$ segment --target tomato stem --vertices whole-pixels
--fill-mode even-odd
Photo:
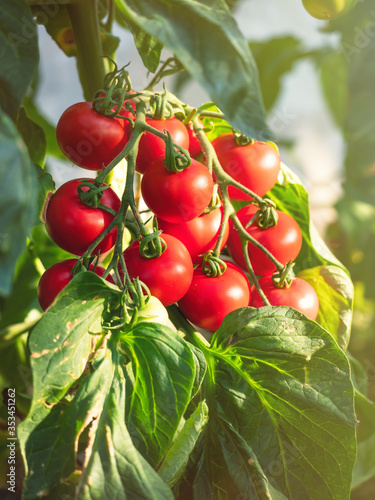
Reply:
[[[104,62],[102,56],[102,48],[99,25],[98,14],[98,4],[97,0],[78,0],[73,3],[69,3],[67,7],[73,30],[77,48],[77,67],[85,99],[90,102],[94,96],[97,89],[102,86],[105,74]]]

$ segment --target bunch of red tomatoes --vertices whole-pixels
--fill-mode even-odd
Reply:
[[[207,258],[214,250],[218,253],[217,243],[223,220],[223,208],[212,203],[216,183],[221,184],[205,165],[201,146],[192,128],[174,116],[167,119],[146,118],[146,123],[158,131],[167,132],[178,147],[190,151],[191,165],[180,171],[170,171],[165,165],[166,141],[148,128],[140,137],[135,166],[136,171],[142,175],[141,190],[144,201],[155,217],[161,240],[162,254],[148,259],[141,250],[144,237],[139,235],[123,252],[126,270],[119,264],[117,276],[123,278],[126,271],[130,280],[137,278],[166,306],[177,303],[184,316],[198,327],[212,331],[218,328],[226,315],[232,311],[247,306],[260,307],[265,304],[248,276],[244,248],[248,255],[259,284],[270,304],[291,306],[313,319],[317,317],[319,306],[318,297],[311,285],[298,277],[279,283],[274,278],[277,269],[264,248],[284,266],[296,259],[302,244],[301,230],[295,220],[286,213],[276,210],[277,223],[271,227],[260,227],[256,215],[259,207],[251,203],[251,197],[236,186],[228,185],[228,195],[233,200],[250,201],[235,214],[243,228],[258,244],[249,242],[245,248],[237,225],[230,221],[221,232],[219,274],[207,273]],[[42,308],[46,309],[72,277],[72,271],[95,239],[102,235],[100,242],[89,251],[92,256],[102,255],[111,250],[116,242],[118,227],[109,228],[121,206],[121,200],[109,186],[102,186],[100,204],[84,204],[84,196],[93,180],[75,179],[62,185],[49,200],[46,212],[46,229],[53,241],[62,248],[79,258],[56,263],[44,273],[39,283],[38,296]],[[57,139],[63,153],[74,163],[86,169],[100,171],[118,156],[131,138],[132,127],[129,121],[99,114],[88,101],[72,105],[63,113],[57,126]],[[280,170],[280,159],[277,149],[271,144],[254,140],[239,146],[233,133],[225,133],[214,140],[212,144],[222,168],[233,179],[262,198],[276,183]],[[134,119],[136,111],[128,106],[121,111],[122,115]],[[105,273],[105,268],[90,263],[89,269],[101,276]],[[114,282],[110,274],[107,279]]]

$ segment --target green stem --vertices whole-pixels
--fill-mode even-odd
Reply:
[[[98,15],[97,0],[76,0],[76,2],[67,5],[68,12],[71,20],[77,47],[77,66],[84,95],[84,98],[88,101],[92,100],[96,91],[102,87],[105,73],[104,61],[102,57],[102,49],[99,26]]]
[[[227,226],[229,222],[230,213],[234,213],[234,209],[230,201],[229,197],[227,193],[227,189],[225,186],[222,191],[223,207],[223,216],[220,228],[219,234],[214,250],[213,254],[218,257],[221,251],[222,243]]]

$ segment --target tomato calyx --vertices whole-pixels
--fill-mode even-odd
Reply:
[[[94,208],[102,208],[108,211],[113,215],[117,215],[117,213],[111,209],[101,204],[100,201],[102,197],[103,192],[111,186],[107,185],[99,185],[94,182],[90,179],[82,179],[82,180],[77,187],[77,191],[80,199],[83,204],[89,207]],[[88,189],[82,189],[86,187]]]
[[[284,268],[272,274],[272,281],[274,285],[278,288],[289,288],[291,285],[295,277],[293,270],[293,268],[295,264],[294,262],[288,262]]]
[[[233,129],[233,135],[235,139],[236,144],[239,146],[245,146],[249,144],[253,144],[255,141],[255,140],[241,133],[240,131]]]
[[[209,250],[203,257],[201,267],[204,274],[208,277],[213,277],[211,278],[217,277],[223,275],[227,268],[226,262],[221,259],[217,256],[213,250]]]
[[[110,57],[106,56],[114,66],[114,69],[105,75],[103,84],[104,88],[97,91],[92,102],[94,110],[100,114],[110,117],[122,118],[128,121],[133,125],[135,123],[129,117],[121,116],[120,113],[123,108],[123,103],[129,99],[136,96],[138,94],[130,93],[131,85],[129,74],[125,69],[127,65],[119,69],[114,61]]]
[[[166,149],[164,163],[165,166],[169,172],[176,173],[183,171],[191,165],[191,160],[189,152],[185,149],[175,144],[169,131],[165,130],[164,132],[167,136],[166,141]]]
[[[161,256],[167,248],[167,245],[164,239],[160,238],[162,231],[157,230],[152,233],[142,236],[138,238],[140,246],[139,249],[141,256],[147,259],[153,259]]]
[[[273,227],[277,225],[278,217],[276,210],[276,204],[271,200],[266,198],[261,201],[258,201],[257,204],[260,207],[246,226],[247,229],[250,226],[256,221],[257,225],[262,229],[267,229]]]

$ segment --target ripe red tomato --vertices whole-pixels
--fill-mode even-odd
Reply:
[[[158,218],[158,226],[163,232],[163,234],[168,234],[173,236],[180,240],[187,248],[192,258],[193,264],[198,264],[202,261],[202,257],[198,257],[209,251],[214,249],[219,233],[223,213],[222,209],[218,208],[208,213],[202,215],[190,221],[174,224]],[[229,235],[229,223],[227,225],[222,243],[221,249],[225,246]]]
[[[188,131],[189,139],[189,145],[188,150],[192,158],[196,158],[197,157],[202,153],[202,149],[196,134],[193,129],[192,123],[191,122],[186,126]],[[203,124],[201,124],[202,126],[203,128]]]
[[[207,168],[202,164],[193,159],[190,166],[181,172],[175,173],[169,172],[165,166],[163,157],[159,157],[152,163],[147,168],[143,176],[141,184],[141,189],[144,200],[148,207],[153,211],[155,215],[168,222],[177,223],[189,221],[199,216],[203,212],[210,202],[213,192],[214,183],[211,175]]]
[[[128,272],[131,279],[138,278],[147,285],[152,295],[158,298],[164,306],[170,305],[177,301],[185,294],[189,287],[193,276],[193,264],[189,253],[185,246],[177,239],[169,235],[162,235],[168,247],[161,256],[151,259],[147,259],[141,256],[139,252],[139,243],[136,239],[123,253]],[[119,266],[120,275],[122,276],[122,268]]]
[[[247,232],[273,254],[275,258],[285,265],[290,261],[295,260],[302,246],[302,233],[297,223],[291,216],[286,213],[276,210],[278,217],[278,221],[276,226],[266,229],[260,228],[255,221],[252,225],[247,228]],[[275,269],[275,266],[269,258],[259,249],[250,242],[248,245],[248,252],[255,274],[261,276],[272,273]],[[228,251],[237,264],[246,270],[246,264],[237,230],[231,225],[230,233],[227,245]],[[244,228],[248,224],[256,212],[258,208],[250,204],[238,211],[237,215]]]
[[[249,281],[243,271],[233,264],[228,261],[226,271],[220,276],[211,278],[206,276],[200,267],[195,270],[191,285],[188,291],[178,303],[181,310],[188,320],[197,326],[201,328],[213,331],[217,330],[221,324],[225,316],[234,310],[248,306],[251,294]]]
[[[101,208],[91,208],[82,203],[77,192],[77,187],[82,179],[73,179],[62,185],[54,194],[51,198],[48,205],[46,215],[46,228],[49,235],[56,244],[65,250],[76,255],[82,255],[101,232],[110,224],[114,217],[108,212]],[[100,203],[118,212],[120,208],[121,203],[119,198],[111,188],[106,188],[103,193]],[[92,254],[103,253],[111,249],[115,243],[118,228],[114,228],[99,244]],[[83,191],[89,189],[84,186]]]
[[[48,268],[43,274],[39,280],[37,293],[39,302],[42,309],[46,310],[51,304],[60,291],[72,280],[72,270],[77,261],[76,259],[68,259],[57,263]],[[97,266],[94,272],[99,276],[103,276],[105,270],[103,267]],[[113,278],[110,275],[106,278],[108,282],[114,283]],[[94,266],[92,264],[89,269],[92,270]]]
[[[316,292],[312,286],[309,283],[302,279],[297,277],[293,280],[289,288],[278,288],[273,282],[272,275],[268,275],[259,279],[259,284],[272,306],[290,306],[306,315],[310,319],[315,320],[318,314],[319,308],[319,300]],[[251,306],[257,308],[265,306],[263,302],[254,286],[252,288]]]
[[[143,174],[149,164],[153,162],[157,158],[161,156],[164,158],[166,149],[166,145],[165,141],[150,132],[146,131],[141,137],[139,144],[139,149],[136,161],[136,171]],[[174,143],[187,150],[189,146],[189,138],[186,126],[181,121],[174,117],[171,118],[164,120],[159,120],[147,118],[147,122],[149,125],[162,132],[165,130],[170,133]]]
[[[212,143],[218,157],[219,161],[226,172],[237,181],[260,196],[264,195],[275,185],[280,169],[280,157],[274,147],[267,143],[256,141],[243,146],[237,146],[233,133],[226,133],[216,138]],[[228,191],[230,198],[237,200],[248,200],[252,198],[235,187],[229,186]]]
[[[56,130],[57,141],[62,151],[68,159],[77,165],[90,170],[101,170],[103,166],[107,166],[124,148],[127,142],[127,135],[122,125],[114,118],[102,115],[94,110],[91,102],[79,102],[66,109],[60,118]]]

